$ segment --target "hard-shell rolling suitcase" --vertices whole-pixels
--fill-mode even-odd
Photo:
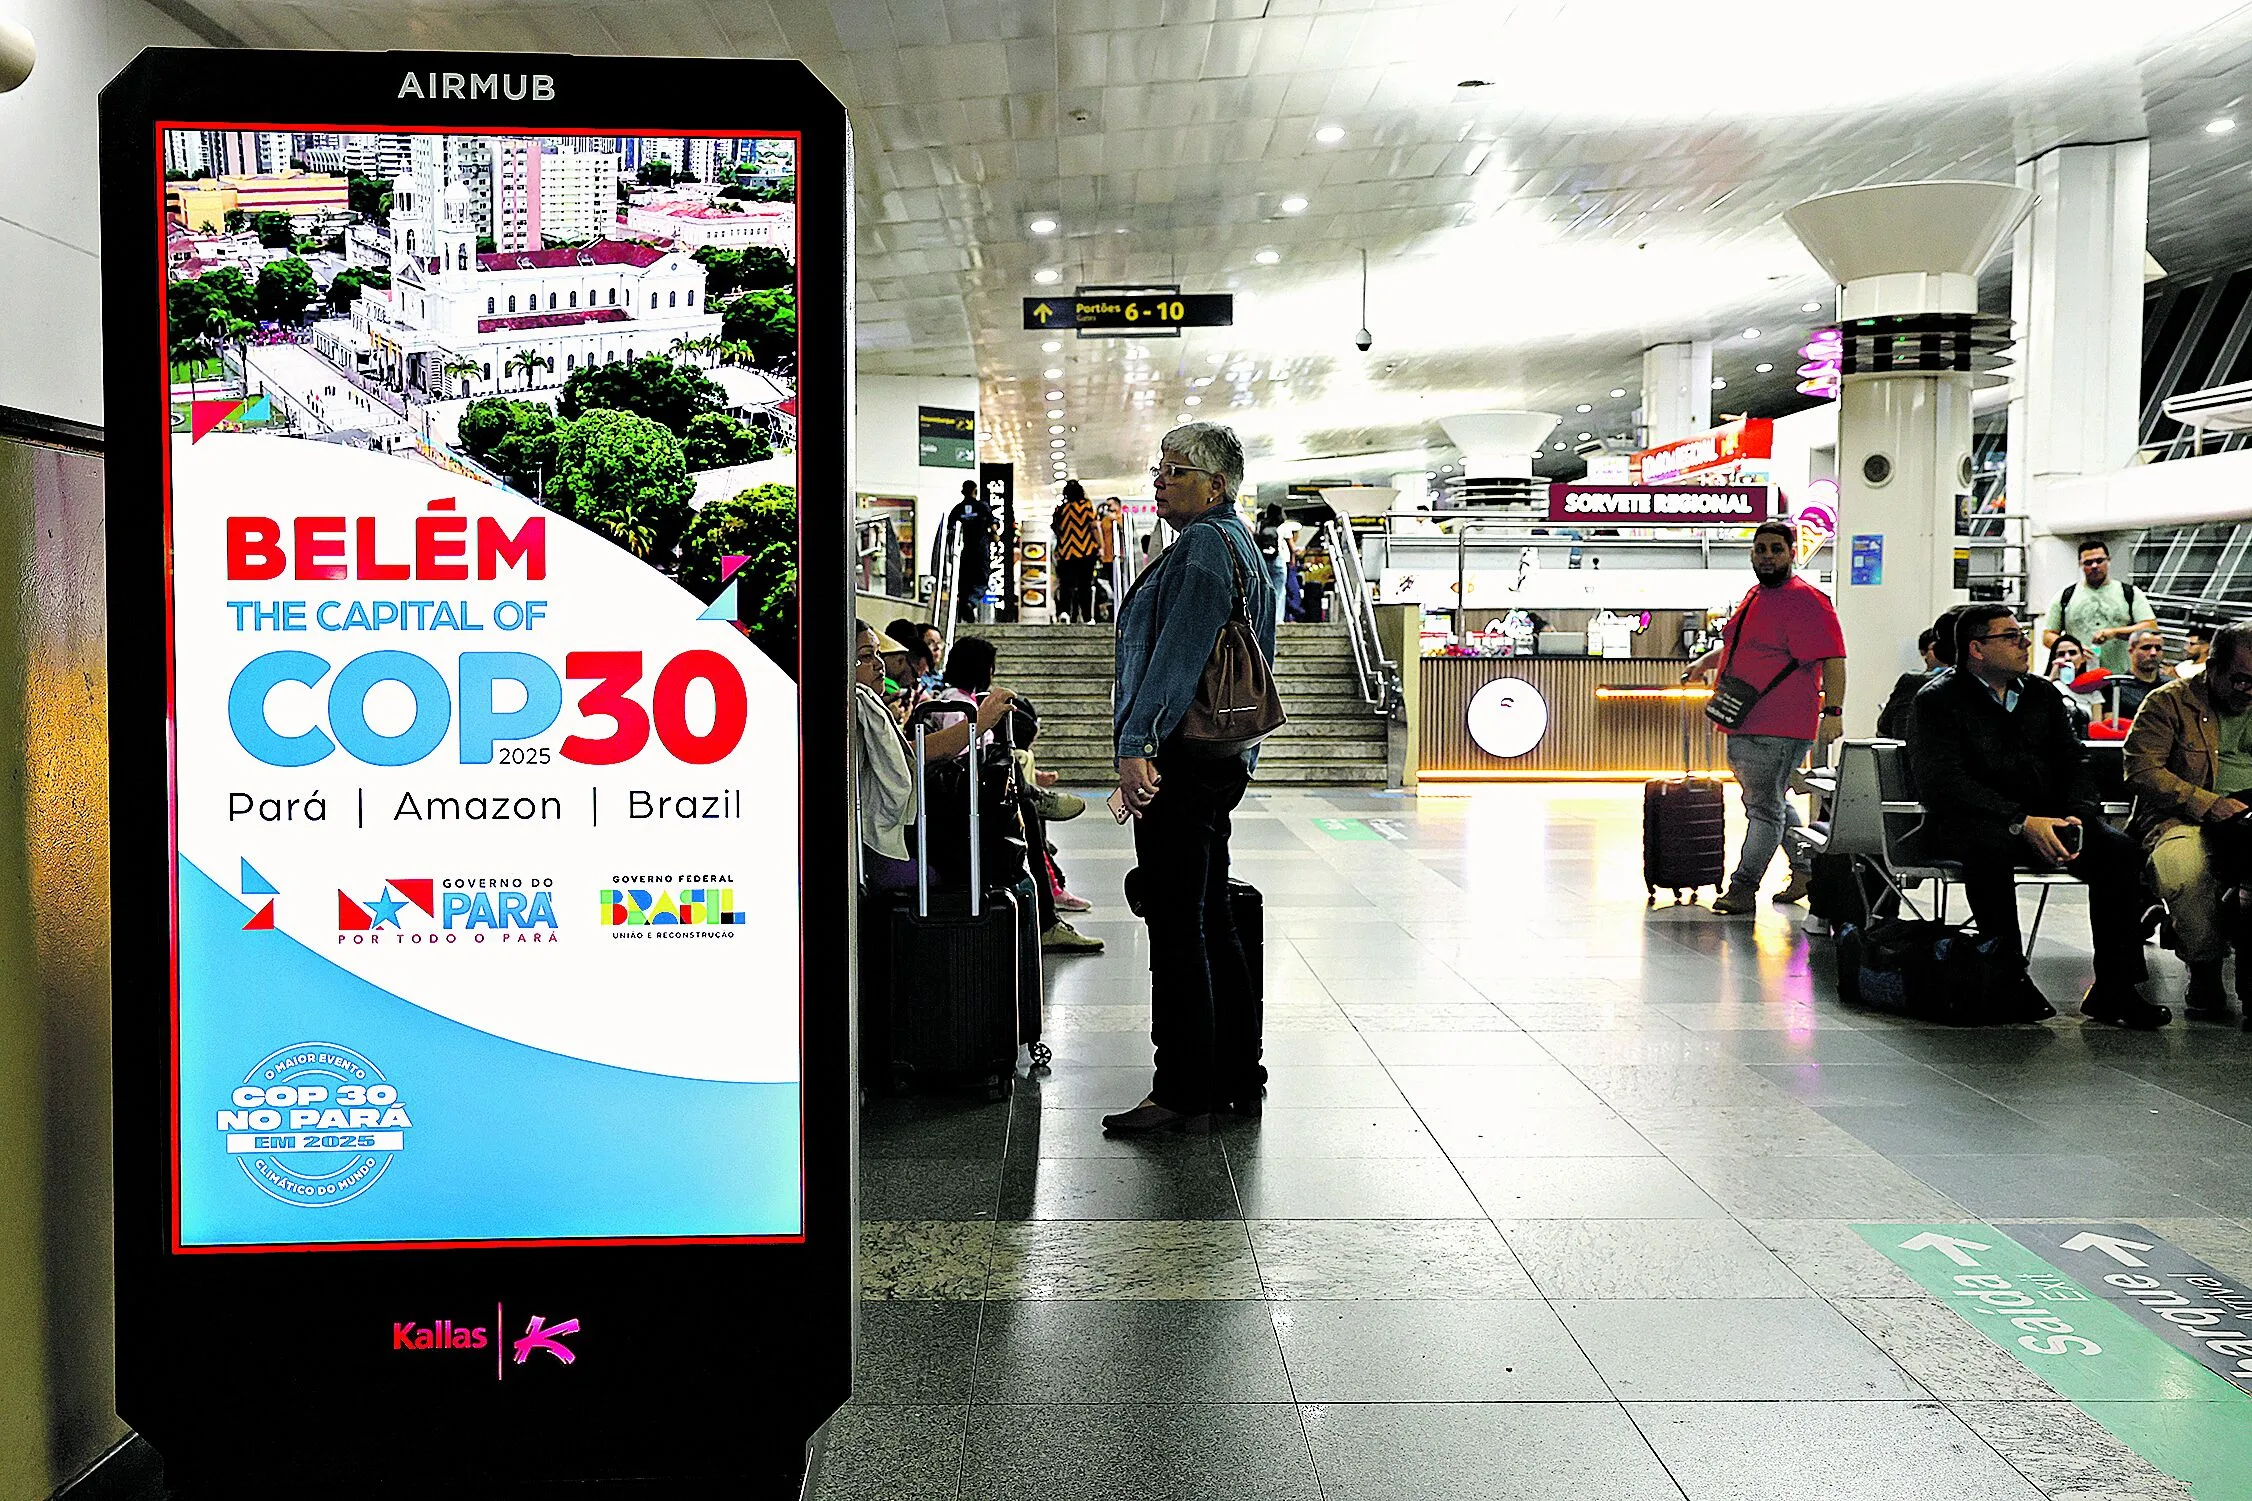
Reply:
[[[1684,776],[1655,779],[1645,784],[1643,835],[1643,866],[1649,904],[1654,905],[1659,890],[1674,890],[1677,903],[1691,901],[1696,888],[1711,886],[1717,891],[1723,883],[1725,866],[1725,798],[1721,783],[1712,777],[1696,775],[1690,768],[1692,720],[1684,719]]]
[[[1253,1061],[1252,1078],[1247,1084],[1265,1085],[1267,1074],[1263,1060],[1264,945],[1263,897],[1257,887],[1232,877],[1228,884],[1228,900],[1250,976],[1250,1002],[1248,1018],[1250,1056]]]
[[[980,1084],[998,1098],[1013,1085],[1018,1038],[1021,915],[1017,894],[1009,888],[986,889],[980,862],[980,817],[976,776],[968,780],[969,881],[963,893],[931,892],[924,746],[928,726],[917,720],[914,757],[917,792],[917,887],[913,905],[892,908],[887,1028],[893,1084]]]

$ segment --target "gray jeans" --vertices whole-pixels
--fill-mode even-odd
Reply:
[[[1736,869],[1728,884],[1731,894],[1755,894],[1782,842],[1786,826],[1797,827],[1804,822],[1788,795],[1790,773],[1804,761],[1814,742],[1806,739],[1760,735],[1729,734],[1725,737],[1727,761],[1739,784],[1748,825]],[[1807,873],[1799,865],[1803,855],[1792,863],[1793,876]]]

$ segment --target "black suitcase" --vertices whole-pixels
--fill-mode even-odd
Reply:
[[[1252,884],[1231,877],[1228,884],[1229,903],[1249,971],[1251,1003],[1249,1009],[1251,1056],[1254,1060],[1253,1082],[1262,1087],[1268,1078],[1263,1058],[1264,946],[1263,896]]]
[[[1643,867],[1649,904],[1654,906],[1658,890],[1673,890],[1677,903],[1693,900],[1694,889],[1711,885],[1717,892],[1723,883],[1725,863],[1725,800],[1722,784],[1712,777],[1695,775],[1690,769],[1691,721],[1684,720],[1684,776],[1657,779],[1646,783],[1643,828]],[[1692,700],[1687,712],[1698,714]]]
[[[932,893],[924,748],[927,726],[918,719],[913,757],[917,784],[917,888],[913,903],[891,908],[885,1027],[890,1080],[895,1087],[913,1084],[980,1084],[998,1099],[1013,1086],[1018,1045],[1021,911],[1018,896],[1010,887],[988,888],[981,869],[978,779],[969,779],[967,791],[969,881],[963,893]]]

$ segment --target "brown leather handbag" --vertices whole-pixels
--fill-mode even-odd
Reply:
[[[1173,734],[1182,749],[1196,755],[1238,754],[1255,747],[1288,720],[1269,665],[1246,615],[1247,590],[1244,565],[1234,545],[1222,532],[1234,572],[1235,593],[1231,614],[1223,624],[1199,683],[1197,693]]]

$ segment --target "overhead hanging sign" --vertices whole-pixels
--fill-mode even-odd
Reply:
[[[922,467],[976,468],[975,411],[918,406],[918,462]]]
[[[157,51],[104,93],[103,152],[112,495],[113,783],[120,927],[117,954],[120,1412],[189,1474],[280,1469],[267,1417],[239,1400],[278,1370],[383,1440],[370,1480],[432,1473],[583,1479],[704,1469],[702,1433],[748,1414],[761,1458],[790,1454],[845,1394],[850,1322],[849,978],[831,929],[852,837],[840,733],[847,510],[795,499],[844,493],[844,115],[798,64]],[[767,372],[796,402],[796,481],[695,508],[683,398],[729,418],[696,353],[736,317],[678,238],[719,208],[634,188],[677,232],[544,249],[578,231],[501,184],[685,154],[688,161],[785,164],[800,196],[785,205],[798,326]],[[229,137],[299,156],[342,131],[371,149],[388,193],[354,197],[346,237],[388,250],[379,275],[285,257],[246,279],[233,240],[160,215],[165,174]],[[761,1359],[709,1360],[709,1287],[760,1288]],[[497,186],[482,206],[464,184],[482,167]],[[179,1340],[177,1310],[193,1306],[201,1333]]]
[[[1183,294],[1176,288],[1081,288],[1071,295],[1024,299],[1024,326],[1027,330],[1074,329],[1084,335],[1162,335],[1193,327],[1231,326],[1233,322],[1233,294]]]
[[[1643,485],[1660,485],[1702,475],[1718,479],[1728,478],[1726,471],[1749,465],[1761,466],[1759,473],[1738,477],[1762,479],[1773,452],[1773,422],[1769,419],[1744,418],[1708,433],[1643,450],[1633,456],[1635,472]]]
[[[1773,491],[1765,485],[1595,485],[1556,483],[1549,487],[1548,519],[1553,522],[1601,523],[1626,526],[1676,525],[1729,526],[1755,525],[1773,515]]]

